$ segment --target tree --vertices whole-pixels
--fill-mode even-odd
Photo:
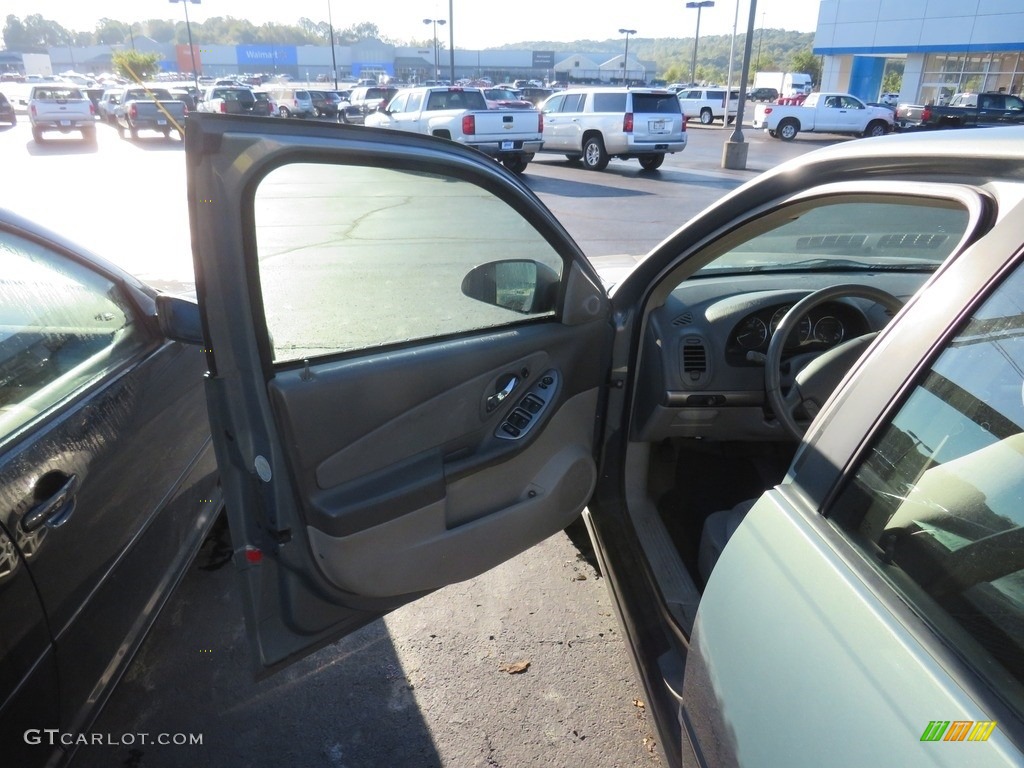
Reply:
[[[133,81],[143,81],[151,79],[160,71],[159,62],[159,54],[153,53],[145,53],[131,49],[121,49],[113,52],[111,58],[114,71],[118,74]]]
[[[810,75],[812,83],[820,85],[821,81],[821,71],[820,60],[810,49],[794,52],[790,59],[790,67],[788,71],[806,73]]]

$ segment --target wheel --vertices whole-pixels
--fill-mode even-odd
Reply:
[[[850,368],[877,334],[871,333],[843,342],[815,356],[803,356],[800,368],[789,372],[789,390],[784,394],[782,390],[782,354],[790,337],[798,327],[801,321],[812,309],[843,297],[865,298],[878,303],[894,314],[902,307],[902,302],[890,293],[874,287],[850,284],[840,284],[813,292],[788,310],[773,333],[765,359],[765,383],[768,402],[775,416],[792,438],[801,440],[809,424]],[[788,363],[793,367],[797,360],[794,356]]]
[[[129,125],[129,130],[130,136],[132,140],[137,140],[139,136],[138,129],[133,125]]]
[[[872,121],[867,127],[863,134],[864,137],[875,137],[882,136],[888,133],[889,131],[888,127],[884,121]]]
[[[799,131],[799,123],[795,120],[791,118],[787,118],[780,123],[777,130],[778,138],[784,141],[791,141],[796,137]]]
[[[82,139],[84,143],[89,144],[97,144],[97,138],[95,129],[86,129],[82,131]]]
[[[44,140],[43,135],[43,131],[39,128],[33,125],[32,132],[33,140],[38,143],[42,143]]]
[[[605,149],[602,138],[598,135],[593,135],[586,139],[583,146],[583,164],[589,170],[599,171],[606,168],[610,159]]]
[[[713,122],[714,118],[713,114],[710,108],[703,108],[700,113],[699,118],[701,124],[705,125],[709,125]]]
[[[279,109],[279,116],[283,118],[287,118],[291,116],[290,110],[286,107],[282,106]]]
[[[170,137],[170,128],[165,128],[161,131],[164,138],[167,139]]]
[[[665,155],[661,153],[657,153],[655,154],[650,154],[639,157],[639,161],[642,168],[647,171],[652,171],[658,169],[663,163]]]
[[[578,162],[582,160],[582,156],[578,154],[568,153],[564,155],[568,161],[574,163]]]
[[[525,156],[519,155],[506,157],[502,160],[502,164],[510,171],[516,174],[520,174],[523,173],[528,165],[529,161]]]
[[[777,138],[778,134],[779,133],[775,130],[769,130],[768,132],[769,136],[773,138]]]
[[[125,140],[125,132],[124,128],[120,124],[115,122],[115,127],[120,138]]]
[[[317,107],[314,107],[314,111],[313,113],[315,117],[322,117],[323,113],[321,109]]]

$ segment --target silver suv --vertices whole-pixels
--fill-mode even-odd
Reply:
[[[623,159],[637,158],[644,170],[654,170],[661,166],[666,154],[683,151],[687,141],[684,121],[678,98],[668,89],[605,87],[584,87],[566,90],[550,96],[543,104],[543,152],[563,153],[571,161],[582,160],[585,167],[592,170],[603,170],[612,157]]]
[[[679,90],[678,97],[686,120],[698,118],[703,125],[710,125],[715,119],[724,120],[726,116],[725,96],[727,88],[721,86],[709,86]],[[738,110],[739,94],[739,89],[734,88],[730,92],[728,108],[728,119],[730,123],[734,120]]]

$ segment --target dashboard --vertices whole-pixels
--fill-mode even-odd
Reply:
[[[661,306],[650,312],[642,346],[632,439],[652,442],[677,436],[717,440],[773,440],[788,439],[778,423],[768,414],[765,393],[765,358],[771,339],[788,309],[816,290],[843,283],[882,288],[905,302],[928,278],[928,272],[879,274],[787,273],[694,278],[677,287]],[[803,366],[823,353],[850,340],[882,330],[891,318],[891,313],[873,300],[842,296],[812,309],[789,335],[783,348],[781,372],[784,389]]]

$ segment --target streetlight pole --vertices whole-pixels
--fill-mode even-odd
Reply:
[[[330,41],[331,47],[334,88],[336,92],[338,89],[338,81],[335,48],[335,39],[334,34],[330,0],[327,0],[329,23]]]
[[[182,2],[184,6],[187,31],[189,43],[189,50],[190,54],[194,86],[198,91],[198,76],[190,27],[190,23],[187,10],[187,6],[189,2],[199,2],[199,0],[168,0],[172,3]]]
[[[436,84],[439,79],[439,60],[437,34],[437,24],[443,25],[447,24],[445,19],[427,19],[423,19],[423,23],[427,25],[433,25],[434,68],[434,80]]]
[[[623,67],[623,84],[628,86],[628,54],[629,36],[637,34],[635,29],[631,29],[619,28],[619,33],[625,35],[625,47]]]
[[[687,8],[697,8],[697,21],[691,67],[691,83],[696,83],[696,75],[697,57],[701,12],[703,7],[713,7],[715,4],[714,0],[699,0],[685,3]]]
[[[449,0],[449,47],[450,69],[450,83],[454,86],[456,82],[455,73],[454,33],[453,12],[453,0]]]

